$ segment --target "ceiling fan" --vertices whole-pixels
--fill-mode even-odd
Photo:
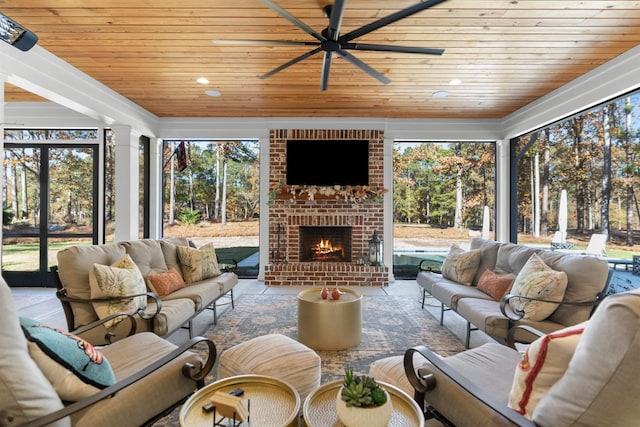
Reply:
[[[320,87],[323,91],[327,89],[332,58],[334,53],[362,70],[384,84],[391,83],[389,79],[350,53],[349,50],[381,51],[435,55],[440,55],[444,54],[444,49],[425,48],[361,43],[354,42],[353,40],[385,26],[443,2],[447,0],[427,0],[387,16],[349,32],[345,34],[340,34],[340,28],[347,0],[335,0],[335,4],[325,6],[322,11],[329,19],[329,25],[319,33],[270,0],[259,0],[265,5],[273,10],[299,28],[318,40],[316,41],[241,40],[213,40],[218,44],[258,44],[304,46],[315,46],[313,49],[281,65],[260,77],[265,79],[295,64],[320,52],[324,53]]]

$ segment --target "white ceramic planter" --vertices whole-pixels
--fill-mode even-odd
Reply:
[[[342,391],[340,387],[336,399],[336,411],[341,422],[347,427],[386,427],[391,419],[393,409],[391,399],[388,393],[385,391],[387,398],[387,402],[382,406],[370,408],[348,407],[341,397]]]

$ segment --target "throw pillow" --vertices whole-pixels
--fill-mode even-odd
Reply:
[[[165,272],[156,274],[149,274],[146,279],[151,290],[160,297],[163,297],[173,292],[186,286],[184,279],[182,277],[175,269],[172,268]]]
[[[531,419],[534,410],[539,401],[565,372],[586,326],[586,322],[551,333],[539,338],[528,346],[522,355],[521,360],[517,366],[509,399],[508,406],[526,417]]]
[[[562,301],[566,288],[568,279],[566,273],[561,271],[556,271],[547,266],[544,262],[537,254],[533,254],[516,277],[510,293],[514,295],[560,302]],[[541,321],[547,318],[559,305],[554,303],[514,298],[509,302],[512,309],[515,311],[524,310],[524,319],[534,321]]]
[[[500,301],[504,295],[508,292],[516,276],[512,274],[498,274],[495,272],[490,270],[486,270],[480,277],[478,283],[477,288],[493,298],[495,301]]]
[[[219,276],[221,272],[219,268],[213,244],[210,243],[203,246],[199,249],[181,246],[176,247],[178,255],[182,268],[183,276],[186,284],[191,284],[203,280],[207,278]]]
[[[128,254],[109,266],[94,263],[90,271],[89,280],[92,299],[116,297],[117,299],[92,303],[97,315],[101,319],[113,314],[123,312],[131,314],[135,313],[138,309],[146,307],[146,295],[130,298],[119,298],[134,295],[144,294],[146,290],[145,281],[137,267]],[[125,319],[121,317],[106,322],[105,327],[109,328]]]
[[[77,401],[92,395],[116,382],[115,376],[109,363],[97,349],[89,343],[71,333],[47,326],[33,320],[20,317],[20,323],[27,340],[30,355],[53,386],[61,399],[67,401]]]
[[[474,278],[480,263],[480,249],[466,251],[457,244],[452,244],[442,266],[442,276],[446,278],[462,284],[470,286]]]

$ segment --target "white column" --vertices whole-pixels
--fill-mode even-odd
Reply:
[[[393,272],[393,250],[394,242],[393,235],[394,231],[393,212],[393,154],[394,140],[390,138],[384,138],[383,167],[384,174],[383,181],[384,188],[388,190],[384,195],[383,204],[384,217],[383,220],[384,230],[383,253],[384,265],[389,266],[389,281],[394,283],[395,279]]]
[[[269,182],[270,160],[270,140],[269,135],[259,138],[260,156],[260,206],[259,229],[259,270],[257,279],[264,281],[265,277],[265,268],[269,261]]]
[[[7,81],[7,75],[0,73],[0,159],[4,159],[4,132],[6,120],[4,92],[5,84]],[[4,175],[3,171],[0,171],[0,189],[4,189]],[[0,260],[2,259],[2,244],[0,243]],[[2,205],[3,207],[5,202],[4,197],[4,192],[2,195]],[[0,226],[0,242],[2,241],[2,229]],[[1,271],[1,265],[0,268]]]
[[[150,238],[157,239],[162,237],[163,229],[163,207],[162,203],[163,179],[163,161],[162,154],[163,140],[160,138],[151,138],[150,143],[150,181],[149,190],[150,220],[149,228]]]
[[[131,127],[126,125],[113,125],[115,140],[115,242],[138,239],[139,206],[139,135],[133,133]]]
[[[495,240],[501,242],[505,242],[509,241],[510,227],[510,143],[508,139],[496,140],[496,215],[495,222],[496,220]]]

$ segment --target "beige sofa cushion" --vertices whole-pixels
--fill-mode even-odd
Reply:
[[[71,416],[75,426],[89,426],[114,427],[147,425],[144,423],[193,392],[196,386],[195,382],[185,377],[181,372],[183,364],[188,363],[199,366],[203,359],[193,352],[186,352],[179,357],[143,379],[120,391],[111,399],[105,399]],[[151,333],[140,333],[105,347],[102,351],[113,367],[118,381],[137,372],[176,348],[174,344]],[[145,351],[141,352],[142,347]]]
[[[0,278],[0,327],[2,331],[0,335],[0,407],[14,417],[14,424],[18,425],[38,418],[63,408],[63,404],[50,383],[30,356],[25,337],[20,326],[18,318],[13,302],[10,290],[4,279]],[[70,422],[67,418],[52,424],[58,427],[69,426]]]
[[[168,269],[160,243],[156,240],[150,239],[133,240],[119,243],[131,257],[141,272],[143,277],[146,277],[150,274],[154,274],[166,272]]]
[[[495,343],[488,343],[478,347],[474,348],[443,359],[458,373],[468,379],[477,387],[503,404],[507,405],[507,397],[511,388],[515,368],[519,360],[518,352],[512,351],[506,351],[503,345]],[[445,417],[455,425],[492,426],[512,425],[476,399],[469,399],[468,394],[462,391],[459,385],[431,366],[430,371],[435,374],[437,385],[433,390],[425,392],[425,400],[441,411]],[[475,414],[472,422],[468,418],[468,414]],[[480,365],[484,369],[477,369]],[[430,366],[427,362],[424,366]]]
[[[174,268],[174,269],[182,274],[182,267],[178,256],[177,249],[178,246],[186,247],[190,246],[188,240],[184,239],[173,238],[171,239],[164,239],[159,241],[162,252],[168,269]]]
[[[607,261],[594,257],[564,254],[550,251],[545,251],[539,254],[545,263],[552,269],[566,272],[568,281],[563,301],[579,302],[594,301],[599,292],[605,291],[609,270]],[[551,315],[549,319],[564,325],[572,325],[580,323],[588,319],[594,307],[589,305],[583,307],[568,305],[561,305]]]
[[[89,284],[89,275],[93,264],[111,265],[126,254],[124,248],[117,244],[106,244],[103,245],[71,246],[62,250],[57,253],[60,280],[67,291],[69,297],[89,300],[91,296],[91,290]],[[72,303],[72,308],[75,322],[74,329],[99,319],[91,303]]]
[[[501,244],[498,242],[481,238],[471,238],[469,250],[480,250],[481,256],[480,262],[475,276],[473,282],[476,286],[482,274],[487,270],[494,270],[495,266],[496,266],[498,250]]]
[[[495,267],[496,271],[500,271],[508,273],[513,273],[517,275],[534,253],[539,253],[541,250],[521,245],[510,243],[502,243],[498,249],[496,265]]]
[[[626,426],[637,425],[640,415],[640,406],[637,401],[640,390],[637,371],[640,360],[640,289],[610,296],[603,301],[589,321],[565,374],[540,401],[533,413],[533,421],[541,425],[551,425],[558,427],[573,425],[591,425],[596,426],[615,425]]]

